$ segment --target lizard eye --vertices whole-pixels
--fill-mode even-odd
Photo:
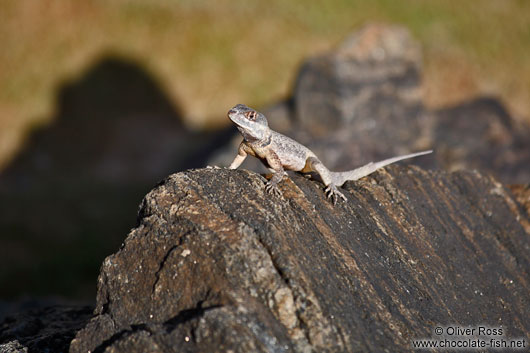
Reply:
[[[254,111],[250,111],[246,113],[246,116],[249,120],[254,121],[256,117],[256,112]]]

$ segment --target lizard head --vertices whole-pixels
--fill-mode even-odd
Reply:
[[[261,140],[267,138],[270,133],[267,120],[263,114],[243,104],[238,104],[228,111],[228,116],[231,121],[234,122],[241,133],[246,140]]]

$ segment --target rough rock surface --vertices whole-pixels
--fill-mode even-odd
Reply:
[[[509,187],[513,194],[515,198],[522,207],[526,212],[527,217],[522,219],[521,220],[521,224],[522,223],[527,233],[530,234],[530,183],[525,185],[510,185]]]
[[[142,202],[137,225],[128,236],[119,251],[104,260],[99,278],[95,316],[71,343],[70,352],[294,352],[412,351],[411,339],[430,337],[435,326],[485,324],[506,329],[508,337],[530,337],[530,298],[529,293],[530,243],[521,223],[529,218],[509,191],[494,179],[475,172],[428,172],[415,167],[392,166],[345,187],[346,202],[334,206],[325,198],[321,184],[296,175],[280,184],[282,196],[272,196],[264,193],[264,178],[246,170],[208,169],[194,170],[172,175],[150,192]]]
[[[83,306],[56,306],[29,310],[12,316],[6,317],[0,324],[0,353],[31,352],[67,352],[71,341],[78,330],[85,326],[92,314],[93,307]]]

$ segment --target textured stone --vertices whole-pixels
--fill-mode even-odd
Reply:
[[[321,184],[296,175],[280,184],[282,197],[271,196],[264,192],[264,179],[256,174],[240,170],[210,169],[196,170],[172,175],[148,194],[142,202],[137,223],[118,252],[104,260],[98,282],[96,315],[77,335],[70,348],[70,352],[182,352],[245,351],[274,352],[411,351],[411,339],[431,336],[434,326],[456,324],[463,326],[481,323],[506,327],[511,337],[527,336],[530,331],[529,287],[530,246],[521,222],[527,215],[508,190],[495,180],[475,172],[444,173],[399,166],[393,166],[345,187],[346,202],[334,206],[325,198]]]
[[[84,327],[87,322],[92,315],[92,308],[85,306],[66,306],[54,305],[56,306],[34,309],[6,317],[0,324],[0,353],[29,352],[67,352],[71,341],[78,330]]]

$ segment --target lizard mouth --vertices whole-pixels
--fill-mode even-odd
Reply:
[[[228,111],[227,115],[230,120],[238,126],[241,126],[242,123],[241,118],[239,115],[240,113],[236,109],[232,109]]]

